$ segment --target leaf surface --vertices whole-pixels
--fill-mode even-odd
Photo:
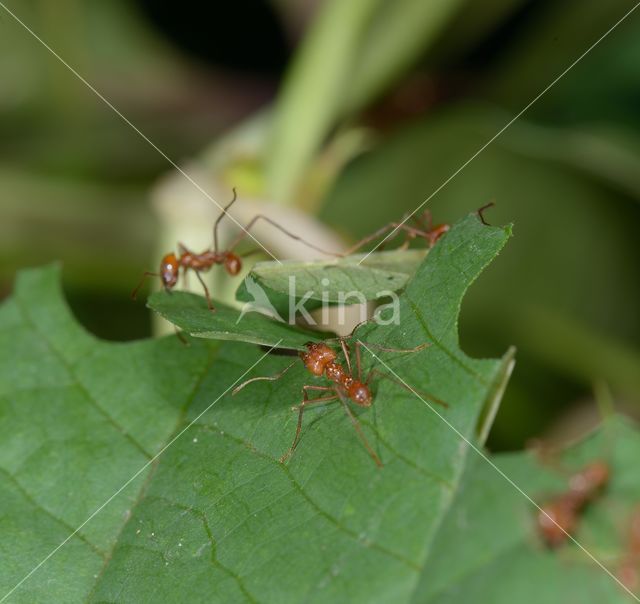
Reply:
[[[290,407],[300,401],[302,384],[327,382],[307,376],[299,362],[280,381],[251,383],[236,396],[228,394],[233,385],[254,375],[272,375],[292,361],[239,342],[214,343],[195,338],[187,348],[174,338],[120,345],[98,342],[75,325],[59,295],[55,269],[24,272],[11,299],[0,308],[0,332],[4,339],[1,455],[4,494],[0,501],[5,565],[0,565],[0,585],[8,591],[141,468],[141,473],[11,595],[11,601],[34,602],[258,601],[263,602],[410,601],[428,561],[431,543],[453,497],[466,461],[467,446],[424,402],[389,380],[374,379],[375,404],[369,409],[355,410],[366,436],[385,464],[378,469],[360,442],[340,404],[311,409],[305,417],[300,445],[286,466],[277,461],[293,440],[296,418]],[[458,347],[457,318],[465,290],[508,240],[510,228],[486,227],[470,215],[439,241],[401,295],[401,325],[366,325],[357,335],[367,342],[406,348],[429,342],[431,346],[416,353],[376,353],[405,381],[450,403],[438,413],[471,440],[486,401],[493,400],[511,361],[469,359]],[[367,371],[373,362],[368,354],[363,360]],[[171,443],[146,469],[145,464]]]
[[[500,454],[491,460],[539,505],[567,489],[567,474],[597,459],[606,461],[611,469],[611,479],[605,492],[586,509],[574,536],[589,554],[572,542],[550,551],[543,543],[536,526],[537,510],[531,502],[485,461],[476,456],[470,460],[455,501],[433,544],[431,557],[422,574],[412,601],[428,604],[453,604],[469,602],[468,594],[474,593],[474,601],[498,604],[516,602],[525,604],[542,602],[623,603],[634,601],[589,555],[595,556],[613,575],[617,574],[628,546],[630,518],[640,499],[640,483],[636,469],[636,461],[640,455],[640,435],[635,427],[625,420],[615,417],[608,420],[600,430],[567,451],[555,461],[556,467],[544,465],[532,453]]]

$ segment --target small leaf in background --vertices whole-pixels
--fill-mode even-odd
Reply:
[[[472,592],[475,601],[499,604],[516,602],[524,604],[536,602],[625,603],[633,601],[631,596],[586,553],[570,541],[552,551],[541,540],[536,527],[537,509],[487,462],[477,457],[470,459],[454,503],[433,544],[433,553],[423,572],[412,601],[424,604],[467,603]],[[612,417],[605,422],[598,432],[568,450],[551,465],[545,466],[531,453],[500,454],[492,459],[500,469],[540,505],[567,489],[567,475],[560,468],[575,471],[596,460],[602,460],[610,466],[611,476],[605,491],[585,509],[574,538],[612,573],[616,576],[628,547],[630,519],[640,500],[640,482],[637,471],[637,460],[640,455],[640,436],[637,427],[619,417]]]

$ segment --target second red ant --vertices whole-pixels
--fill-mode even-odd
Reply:
[[[352,254],[365,245],[389,232],[391,233],[388,237],[394,238],[402,232],[405,234],[405,240],[400,249],[405,249],[411,241],[419,239],[426,241],[430,250],[451,227],[446,223],[434,225],[430,210],[426,209],[420,214],[406,213],[400,222],[391,222],[372,233],[351,246],[342,255],[347,256]],[[484,217],[484,211],[495,205],[491,202],[478,209],[476,213],[484,225],[488,225]],[[410,220],[414,224],[407,224]]]
[[[595,461],[570,477],[568,490],[548,502],[541,507],[537,517],[538,531],[549,547],[555,548],[565,543],[575,531],[579,522],[580,516],[586,505],[600,494],[609,481],[610,471],[609,465],[602,461]]]
[[[618,577],[625,586],[633,592],[637,592],[640,587],[640,507],[638,507],[632,512],[627,530],[628,534],[628,541],[625,554],[619,566],[617,573]]]
[[[354,347],[356,370],[355,375],[352,367],[350,351],[345,337],[340,337],[339,341],[346,366],[338,361],[338,353],[325,343],[307,343],[305,351],[300,352],[299,356],[307,370],[315,377],[324,377],[333,383],[329,386],[303,385],[303,401],[293,409],[298,411],[298,420],[294,440],[288,451],[279,459],[282,464],[290,458],[299,442],[302,429],[303,413],[309,406],[324,405],[337,402],[341,403],[359,438],[370,456],[379,468],[383,466],[382,462],[366,438],[358,420],[350,408],[349,402],[363,408],[370,407],[373,403],[373,394],[370,387],[371,378],[377,375],[388,379],[408,390],[413,391],[402,382],[376,369],[370,369],[366,379],[362,378],[361,347],[362,343],[358,340]],[[278,379],[298,361],[294,361],[279,373],[273,376],[251,378],[240,385],[233,391],[234,395],[250,383],[255,381],[266,380],[273,381]],[[429,345],[423,344],[411,349],[394,349],[371,344],[366,344],[385,352],[402,352],[411,353],[420,351]],[[438,404],[448,407],[446,403],[429,394],[424,393],[426,397]],[[325,393],[314,400],[309,398],[309,391]]]

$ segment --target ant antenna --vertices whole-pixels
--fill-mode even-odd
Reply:
[[[492,201],[483,206],[476,211],[477,214],[483,224],[487,226],[491,226],[490,225],[485,219],[483,214],[485,210],[486,210],[496,205],[493,201]]]
[[[223,208],[220,214],[214,222],[213,231],[214,251],[218,254],[218,226],[223,217],[227,214],[228,210],[237,199],[237,194],[236,189],[234,186],[232,189],[233,193],[233,197],[229,203]]]
[[[161,274],[152,272],[146,271],[148,272],[144,272],[142,277],[140,281],[133,291],[132,290],[131,296],[132,300],[136,301],[138,292],[145,281],[147,277],[151,276],[156,277],[160,277],[160,275]]]
[[[272,376],[261,376],[252,378],[246,381],[239,385],[232,391],[232,395],[235,395],[250,383],[258,381],[275,381],[279,379],[290,369],[296,364],[298,363],[298,359],[296,359],[282,370],[278,373]]]

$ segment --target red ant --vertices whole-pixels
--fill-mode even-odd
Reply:
[[[626,553],[618,569],[617,575],[621,582],[631,591],[636,592],[640,586],[640,507],[637,507],[632,514],[629,527],[629,539]]]
[[[420,214],[407,213],[400,222],[392,222],[382,227],[371,234],[365,237],[353,245],[341,255],[347,256],[352,254],[363,246],[391,231],[393,239],[403,230],[406,238],[400,249],[406,249],[411,241],[415,239],[422,239],[428,242],[428,249],[432,248],[444,234],[450,230],[450,225],[445,223],[434,225],[430,210],[426,209]],[[488,225],[484,218],[483,212],[495,204],[491,202],[475,211],[483,224]],[[406,222],[413,221],[413,226]]]
[[[609,465],[602,461],[595,461],[570,477],[568,490],[541,507],[537,517],[538,530],[548,546],[554,548],[563,544],[575,531],[579,522],[580,514],[589,502],[596,498],[602,491],[608,482],[610,474]]]
[[[291,448],[279,459],[281,463],[286,462],[292,455],[300,439],[304,410],[312,405],[341,402],[345,411],[365,448],[378,467],[382,467],[382,462],[367,440],[357,419],[348,405],[348,400],[360,407],[367,408],[373,404],[373,396],[369,384],[372,377],[377,374],[388,379],[405,388],[410,390],[405,384],[376,369],[371,369],[363,382],[360,347],[362,342],[356,341],[355,348],[356,378],[352,369],[349,348],[344,337],[340,337],[339,340],[346,364],[346,368],[337,360],[338,354],[325,343],[306,343],[306,350],[298,353],[305,367],[313,376],[324,377],[333,383],[333,386],[303,385],[303,402],[291,409],[299,411],[296,432]],[[282,371],[274,376],[251,378],[233,390],[234,395],[251,382],[261,380],[277,380],[298,361],[294,361]],[[429,344],[423,344],[411,349],[401,349],[385,348],[377,345],[367,344],[386,352],[416,352],[425,348]],[[328,393],[318,398],[309,399],[308,391],[318,391]],[[448,404],[429,394],[424,395],[440,405],[448,407]]]
[[[425,239],[428,243],[428,249],[432,248],[435,244],[450,228],[450,224],[440,224],[433,226],[431,212],[426,209],[422,214],[418,216],[414,214],[405,214],[403,218],[400,222],[392,222],[382,227],[359,241],[346,250],[342,255],[347,256],[352,254],[365,245],[391,231],[394,239],[402,230],[405,234],[406,238],[400,249],[406,248],[413,239]],[[409,220],[413,220],[414,226],[407,224]]]
[[[161,260],[159,273],[145,271],[139,285],[132,291],[132,298],[135,299],[138,291],[148,276],[159,276],[166,291],[170,292],[177,283],[181,268],[185,277],[190,269],[195,273],[204,290],[210,311],[215,311],[211,298],[210,293],[201,275],[215,265],[222,265],[229,275],[236,276],[242,269],[242,258],[252,254],[255,250],[241,256],[233,251],[248,234],[257,221],[261,219],[267,222],[289,237],[302,243],[315,250],[325,254],[336,255],[319,248],[290,232],[267,216],[261,214],[254,216],[236,237],[226,250],[219,250],[218,239],[218,227],[220,222],[237,198],[236,189],[233,187],[233,197],[215,221],[213,229],[213,249],[209,249],[199,254],[191,251],[183,244],[178,244],[179,256],[172,252],[166,254]]]

